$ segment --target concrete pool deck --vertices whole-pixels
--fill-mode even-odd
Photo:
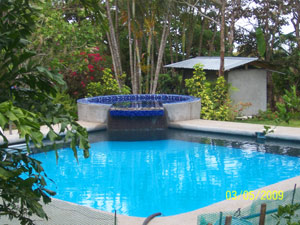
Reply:
[[[258,124],[241,123],[235,122],[205,120],[199,119],[194,120],[181,121],[169,123],[169,127],[174,128],[190,130],[206,132],[210,132],[226,134],[237,135],[250,136],[254,137],[256,136],[255,132],[262,132],[264,129],[264,125]],[[270,127],[274,129],[274,133],[268,134],[267,133],[267,137],[274,139],[288,140],[295,141],[300,141],[300,128],[289,127],[277,126],[279,127],[272,126]]]
[[[84,224],[105,224],[107,225],[112,224],[111,219],[113,214],[67,202],[55,199],[51,203],[45,206],[45,210],[49,217],[48,221],[38,219],[35,224],[43,224],[48,225],[57,224],[69,225]],[[212,121],[198,119],[196,120],[174,122],[169,125],[172,128],[228,134],[251,136],[255,136],[255,132],[261,132],[263,129],[263,125],[230,122]],[[155,217],[148,225],[197,225],[197,218],[200,214],[234,210],[245,207],[251,204],[251,200],[239,199],[241,200],[227,200],[190,212],[173,216],[161,217]],[[277,127],[274,133],[268,135],[270,138],[294,141],[300,141],[300,128],[282,127]],[[271,191],[285,191],[292,190],[295,184],[300,188],[300,176],[295,177],[278,183],[258,189],[254,191],[255,196],[260,190]],[[120,215],[117,216],[118,225],[142,225],[145,218],[132,217]],[[98,123],[82,122],[78,122],[90,131],[93,131],[106,129],[106,125]],[[11,143],[23,142],[19,139],[16,131],[13,131],[13,135],[7,135],[8,139]],[[16,221],[11,221],[1,218],[0,220],[1,224],[20,224]],[[42,128],[43,133],[47,132],[47,128]],[[106,221],[105,218],[109,218],[110,222]]]
[[[10,130],[5,130],[3,134],[7,137],[9,144],[14,144],[21,143],[25,142],[25,138],[20,138],[17,130],[15,129],[13,129],[11,135],[9,131]],[[107,129],[105,124],[97,123],[82,121],[78,121],[79,124],[87,129],[88,132],[103,130]],[[40,129],[44,136],[45,137],[49,131],[49,128],[46,126],[41,126],[41,129]],[[60,128],[60,126],[58,125],[54,125],[53,128],[55,132],[59,132]],[[4,143],[3,142],[3,140],[1,136],[0,138],[0,144]]]

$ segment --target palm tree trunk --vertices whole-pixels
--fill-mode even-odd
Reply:
[[[226,0],[222,0],[221,15],[221,21],[220,42],[220,63],[219,76],[224,76],[224,64],[225,46],[225,37],[224,33],[225,27],[225,12]]]
[[[130,68],[131,82],[132,88],[132,92],[133,94],[137,94],[137,89],[135,79],[134,73],[133,58],[132,45],[131,26],[131,22],[130,5],[129,0],[127,1],[127,5],[128,23],[128,30],[129,48],[129,52]]]
[[[161,39],[160,46],[159,50],[157,63],[156,67],[154,80],[153,83],[153,87],[151,93],[154,94],[155,94],[157,86],[158,78],[162,63],[163,57],[164,52],[167,40],[167,39],[169,32],[170,25],[169,21],[166,21],[165,25],[164,23],[163,31]]]
[[[122,75],[122,68],[121,61],[120,52],[116,37],[114,26],[113,24],[111,15],[110,10],[109,0],[106,0],[106,11],[108,19],[109,25],[109,34],[107,35],[108,37],[111,53],[113,60],[115,72],[115,76],[120,90],[121,90],[121,84],[119,78],[120,75]]]

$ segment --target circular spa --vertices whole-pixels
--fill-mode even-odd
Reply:
[[[137,118],[142,117],[163,116],[165,114],[167,121],[171,122],[178,121],[196,119],[200,119],[201,104],[200,99],[190,96],[183,95],[161,94],[154,95],[150,94],[142,94],[138,95],[120,95],[102,96],[80,99],[77,101],[78,109],[78,114],[79,120],[83,121],[94,122],[107,123],[109,116],[126,117],[133,117]]]

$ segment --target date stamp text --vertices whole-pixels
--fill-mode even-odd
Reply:
[[[228,191],[230,190],[226,191],[226,200],[238,200],[242,199],[247,200],[258,200],[256,199],[265,200],[283,200],[284,195],[283,191],[270,191],[261,190],[256,192],[256,193],[253,191],[249,191],[243,190],[238,192],[233,190],[234,191]]]

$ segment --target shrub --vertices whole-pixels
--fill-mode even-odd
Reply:
[[[212,99],[214,106],[215,113],[213,118],[216,120],[229,120],[230,118],[231,104],[230,106],[231,101],[229,97],[229,95],[228,91],[229,87],[225,80],[224,76],[219,76],[221,77],[218,77],[216,82],[213,88],[212,95]]]
[[[64,61],[61,61],[61,66],[60,70],[63,75],[68,87],[68,92],[72,97],[76,99],[85,97],[87,94],[87,85],[92,82],[96,82],[101,80],[103,73],[104,68],[111,66],[107,62],[105,56],[101,55],[97,47],[87,49],[87,52],[83,51],[79,52],[79,51],[75,53]]]
[[[239,102],[239,103],[232,106],[231,105],[230,120],[233,120],[237,118],[235,117],[239,117],[243,116],[243,112],[244,110],[252,105],[252,103],[248,102]]]
[[[182,94],[181,85],[182,80],[182,76],[177,74],[172,75],[167,73],[168,74],[160,74],[159,77],[158,84],[157,93],[167,93],[178,94]]]
[[[193,77],[185,80],[188,93],[193,96],[201,98],[201,118],[211,120],[230,120],[230,100],[228,92],[229,87],[226,82],[223,76],[219,77],[215,82],[210,82],[206,80],[205,72],[203,70],[203,66],[197,63],[194,67]]]
[[[78,119],[77,110],[77,105],[75,100],[71,97],[70,96],[66,91],[62,92],[58,92],[56,96],[55,96],[53,100],[53,104],[59,104],[63,105],[64,109],[68,112],[69,112],[72,117],[76,120]]]
[[[262,120],[276,120],[278,118],[278,114],[276,112],[272,112],[272,110],[268,108],[266,111],[263,111],[259,110],[259,112],[256,116],[257,119]]]
[[[104,95],[109,95],[126,94],[130,94],[131,92],[129,87],[125,85],[122,86],[121,92],[120,92],[117,81],[114,78],[110,69],[106,68],[103,72],[104,72],[103,76],[101,77],[99,82],[92,82],[87,85],[87,97],[90,97]],[[125,79],[126,75],[124,73],[123,76],[119,78],[122,79],[120,80]]]

